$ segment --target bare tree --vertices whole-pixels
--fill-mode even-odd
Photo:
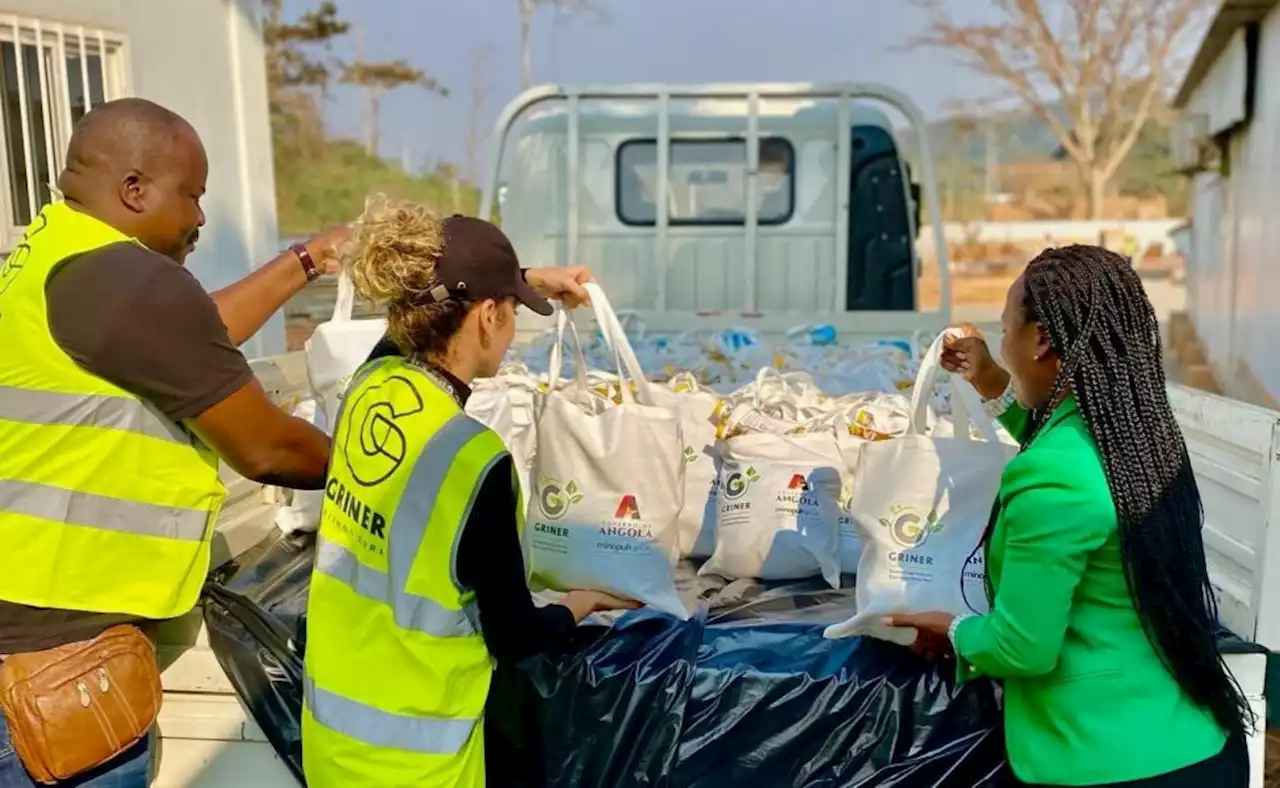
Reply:
[[[366,101],[364,139],[366,151],[371,155],[377,155],[379,149],[381,100],[385,93],[406,86],[417,86],[441,96],[448,96],[449,91],[433,77],[402,59],[379,62],[369,62],[364,57],[361,31],[357,27],[357,51],[355,60],[342,66],[340,82],[360,87]]]
[[[485,140],[484,125],[484,114],[488,92],[489,60],[493,50],[488,44],[476,49],[473,54],[466,145],[466,177],[474,184],[479,184],[479,167],[480,149]]]
[[[522,70],[522,85],[527,89],[533,85],[532,58],[530,35],[534,15],[537,10],[544,8],[550,8],[569,13],[589,13],[599,20],[607,19],[607,14],[598,0],[517,0],[520,16],[520,47]]]
[[[996,18],[981,24],[962,23],[944,9],[945,0],[908,0],[928,16],[925,31],[906,45],[913,48],[933,48],[953,53],[966,66],[1001,85],[1003,99],[1014,98],[1031,110],[1053,133],[1066,155],[1075,163],[1093,218],[1101,218],[1108,185],[1133,147],[1147,121],[1163,102],[1165,90],[1178,71],[1175,62],[1181,40],[1202,16],[1218,5],[1210,0],[990,0]]]

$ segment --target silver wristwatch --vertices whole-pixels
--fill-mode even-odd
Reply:
[[[988,416],[994,419],[1004,414],[1015,403],[1015,394],[1012,382],[1012,379],[1002,394],[992,399],[983,399],[983,405],[984,409]]]

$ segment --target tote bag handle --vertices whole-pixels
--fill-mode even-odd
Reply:
[[[964,440],[970,439],[969,424],[977,429],[984,441],[999,441],[994,422],[986,414],[981,398],[973,387],[959,376],[948,373],[941,367],[941,354],[948,337],[959,337],[959,333],[949,329],[938,336],[929,348],[922,360],[912,393],[911,417],[908,429],[909,434],[928,435],[927,422],[929,396],[935,390],[941,375],[950,375],[952,397],[951,403],[956,429],[955,437]]]

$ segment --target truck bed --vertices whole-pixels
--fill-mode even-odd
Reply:
[[[1273,650],[1280,648],[1280,537],[1268,525],[1280,519],[1280,488],[1280,413],[1174,384],[1169,387],[1169,396],[1187,441],[1204,502],[1206,554],[1220,602],[1222,622],[1240,637]],[[154,785],[163,788],[285,788],[298,785],[239,700],[209,646],[200,609],[162,626],[159,638],[164,698],[159,724],[158,765]],[[284,494],[226,472],[229,496],[220,518],[214,545],[214,565],[231,560],[270,535]],[[294,402],[305,388],[305,373],[300,353],[253,363],[261,381],[282,407]],[[1226,660],[1257,712],[1265,718],[1264,687],[1267,657],[1264,653],[1229,654]],[[1250,741],[1252,767],[1251,788],[1263,788],[1264,737],[1261,732]]]

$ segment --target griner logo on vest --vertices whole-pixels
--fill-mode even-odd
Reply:
[[[349,403],[339,422],[343,455],[348,471],[357,483],[365,487],[372,487],[390,478],[405,460],[408,446],[404,432],[395,422],[421,412],[426,409],[421,396],[411,381],[399,375],[392,375],[380,384],[365,388],[356,400]]]
[[[42,212],[29,224],[21,242],[0,266],[0,295],[5,292],[23,269],[27,260],[31,254],[30,241],[48,226],[48,217]]]
[[[327,484],[325,494],[328,501],[352,523],[364,531],[359,538],[361,546],[373,551],[382,552],[385,548],[387,517],[362,501],[336,478],[331,478]],[[366,538],[365,534],[380,541],[376,543]],[[338,523],[347,531],[355,530]]]

